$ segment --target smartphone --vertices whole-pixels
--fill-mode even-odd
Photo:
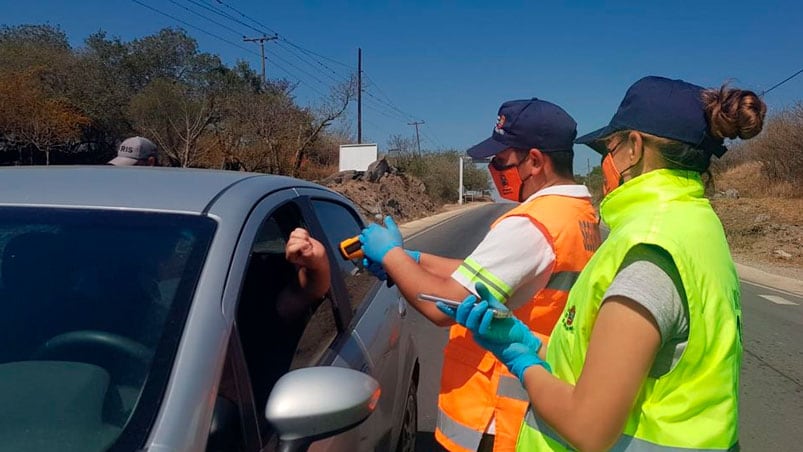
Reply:
[[[429,294],[422,293],[418,293],[417,296],[418,299],[424,301],[437,302],[441,302],[447,305],[456,309],[462,302],[450,299],[444,298]],[[509,310],[500,311],[495,309],[491,309],[494,318],[508,318],[512,316],[512,312]]]

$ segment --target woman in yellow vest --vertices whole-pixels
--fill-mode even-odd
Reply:
[[[705,196],[701,174],[708,172],[711,157],[725,153],[724,138],[750,139],[761,131],[767,106],[755,93],[731,88],[707,89],[681,81],[649,76],[631,86],[609,125],[577,140],[602,153],[605,197],[601,205],[601,218],[610,228],[610,233],[573,286],[563,313],[546,347],[517,319],[493,319],[489,308],[504,309],[485,288],[478,288],[482,301],[470,297],[456,310],[438,306],[471,331],[475,340],[498,357],[523,383],[531,403],[517,442],[517,450],[616,450],[621,451],[738,450],[738,386],[742,352],[739,283],[721,224]]]

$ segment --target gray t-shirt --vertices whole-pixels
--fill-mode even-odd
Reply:
[[[638,245],[629,251],[619,271],[605,294],[604,299],[614,296],[626,297],[645,307],[652,315],[659,329],[661,337],[661,345],[650,372],[650,377],[657,378],[669,372],[682,355],[688,339],[689,327],[688,305],[679,273],[670,255],[660,247],[649,245]]]

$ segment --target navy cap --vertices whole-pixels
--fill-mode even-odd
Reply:
[[[467,152],[472,158],[487,158],[510,148],[523,149],[527,150],[535,148],[543,152],[568,151],[573,150],[573,141],[577,134],[575,120],[565,111],[556,105],[549,102],[534,98],[527,100],[515,100],[506,102],[499,108],[497,122],[491,137],[470,148]]]
[[[654,76],[648,76],[639,80],[629,88],[617,111],[607,126],[576,139],[576,143],[585,144],[602,154],[608,153],[603,140],[613,133],[626,130],[634,130],[665,138],[683,142],[714,154],[719,157],[727,150],[723,144],[723,140],[712,137],[709,133],[709,127],[705,114],[702,96],[704,88],[683,81]]]

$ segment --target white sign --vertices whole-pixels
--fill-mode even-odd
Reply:
[[[353,170],[362,171],[366,171],[370,164],[377,160],[378,154],[377,144],[349,144],[347,145],[340,145],[339,154],[339,171]]]

